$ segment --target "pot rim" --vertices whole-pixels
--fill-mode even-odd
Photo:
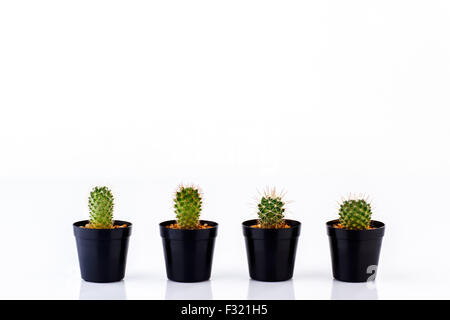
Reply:
[[[373,229],[359,230],[353,230],[342,228],[343,229],[338,228],[334,228],[336,227],[332,226],[340,221],[339,219],[335,219],[333,220],[327,221],[326,224],[327,228],[335,229],[344,231],[353,232],[372,232],[376,230],[383,229],[385,229],[385,223],[382,222],[377,220],[371,220],[370,222]],[[378,224],[380,226],[373,226],[372,223]]]
[[[131,228],[133,224],[130,222],[123,220],[112,220],[114,221],[114,225],[121,225],[125,224],[128,225],[124,228],[103,229],[87,228],[80,228],[85,225],[90,221],[88,220],[81,220],[73,223],[73,227],[78,228],[76,229],[91,230],[109,230],[111,231]],[[117,223],[115,222],[121,222],[119,223],[115,224]]]
[[[96,240],[94,241],[103,240],[121,240],[130,236],[132,232],[132,225],[130,222],[121,220],[116,220],[113,222],[120,224],[127,224],[127,227],[123,228],[107,229],[100,229],[80,228],[83,226],[90,220],[81,220],[73,224],[73,231],[76,238],[88,240]]]
[[[335,228],[333,225],[339,221],[339,219],[335,219],[330,221],[326,222],[327,232],[328,236],[333,237],[338,239],[349,240],[357,240],[357,241],[378,239],[383,237],[385,232],[385,225],[383,222],[375,220],[371,220],[371,224],[379,225],[372,229],[360,230],[352,230]]]
[[[288,224],[291,228],[250,228],[252,227],[250,226],[255,224],[250,224],[258,221],[258,219],[251,219],[242,222],[242,226],[247,229],[258,230],[274,230],[279,231],[288,230],[301,227],[301,222],[297,220],[289,219],[284,219]],[[290,223],[294,223],[294,225],[289,224]]]
[[[211,228],[203,229],[176,229],[166,228],[166,229],[176,232],[181,231],[179,232],[186,231],[184,232],[191,231],[205,231],[213,229],[217,229],[219,224],[216,222],[209,220],[204,220],[200,219],[199,222],[202,224],[206,223]],[[176,223],[176,221],[174,218],[173,220],[169,220],[159,223],[160,228],[164,228],[168,225]]]
[[[257,223],[258,219],[250,219],[252,220],[247,220],[242,223],[242,228],[244,236],[251,239],[257,240],[261,240],[265,239],[271,241],[278,239],[290,239],[299,237],[301,228],[301,222],[296,220],[288,219],[284,220],[292,227],[288,228],[277,228],[279,229],[271,228],[252,228],[251,226]]]
[[[162,238],[171,241],[190,241],[211,240],[217,236],[218,228],[218,223],[208,220],[198,220],[202,223],[206,223],[211,227],[206,229],[175,229],[167,228],[166,226],[176,222],[176,220],[167,220],[159,224],[160,234]]]

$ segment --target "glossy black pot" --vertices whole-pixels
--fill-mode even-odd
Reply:
[[[326,223],[330,246],[333,275],[336,280],[348,282],[363,282],[375,280],[383,236],[385,231],[385,227],[384,223],[377,221],[371,221],[371,225],[375,229],[361,230],[349,230],[332,227],[340,221],[334,220]]]
[[[127,253],[128,249],[129,238],[131,234],[132,224],[128,222],[116,220],[114,224],[119,225],[127,224],[127,227],[114,229],[97,229],[79,228],[89,223],[87,219],[73,224],[77,247],[81,276],[85,281],[102,283],[119,281],[123,279],[125,274]]]
[[[294,269],[298,238],[300,234],[301,223],[294,220],[286,220],[286,222],[292,228],[278,229],[272,229],[252,228],[251,226],[258,224],[258,220],[249,220],[242,223],[246,246],[249,270],[250,277],[255,280],[264,281],[284,281],[292,278]]]
[[[168,225],[176,223],[175,219],[160,223],[160,233],[162,238],[166,268],[167,277],[171,280],[181,282],[196,282],[205,281],[210,278],[212,266],[214,247],[217,234],[218,224],[212,221],[200,220],[201,224],[207,224],[212,227],[207,229],[193,230],[175,229],[167,228]]]

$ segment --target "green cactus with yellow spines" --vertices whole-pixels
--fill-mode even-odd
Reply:
[[[339,211],[339,221],[343,228],[350,230],[364,230],[369,229],[370,225],[372,212],[371,205],[367,200],[363,199],[349,199],[343,201],[340,206]]]
[[[285,210],[285,201],[283,201],[281,194],[277,194],[274,187],[271,191],[267,190],[263,195],[258,205],[258,221],[261,228],[282,228],[285,224],[284,214]]]
[[[113,218],[114,198],[111,191],[106,187],[96,187],[90,192],[89,203],[90,218],[89,221],[89,227],[97,229],[108,229],[113,228],[114,224]]]
[[[178,226],[182,229],[197,229],[200,224],[199,220],[200,214],[202,207],[202,197],[201,192],[198,187],[190,186],[183,186],[182,184],[176,192],[174,200],[174,207]]]

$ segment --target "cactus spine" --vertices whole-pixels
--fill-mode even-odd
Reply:
[[[108,229],[113,228],[114,224],[113,219],[113,211],[114,203],[113,205],[114,198],[111,191],[106,187],[95,187],[90,194],[89,203],[90,217],[89,224],[91,228],[102,229]]]
[[[202,198],[201,193],[199,189],[193,186],[183,186],[182,184],[176,192],[174,200],[174,205],[177,222],[178,226],[182,229],[194,229],[198,228],[200,224],[199,220],[200,214],[202,207]]]
[[[271,191],[267,190],[263,195],[258,206],[258,211],[259,223],[262,228],[282,228],[285,224],[284,216],[285,208],[285,203],[282,199],[282,195],[276,193],[276,189],[274,187]]]
[[[340,206],[339,213],[339,219],[341,224],[345,229],[354,230],[365,230],[369,228],[372,214],[371,208],[371,204],[364,199],[349,199],[343,201]]]

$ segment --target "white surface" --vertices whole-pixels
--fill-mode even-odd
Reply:
[[[449,88],[450,82],[450,3],[446,1],[181,1],[54,1],[0,1],[0,212],[2,219],[0,271],[2,278],[0,298],[118,299],[210,298],[219,299],[272,298],[321,299],[338,298],[426,298],[449,299],[450,280],[444,275],[450,266],[448,227],[450,164]],[[291,200],[289,217],[303,222],[294,280],[283,283],[268,284],[249,281],[240,222],[255,216],[253,205],[256,190],[272,185],[286,189]],[[171,195],[179,182],[195,182],[203,188],[205,199],[203,218],[220,222],[211,282],[196,284],[179,284],[166,281],[158,222],[173,218]],[[337,217],[337,200],[351,192],[369,194],[375,206],[374,218],[387,223],[376,288],[332,281],[325,222]],[[81,282],[71,223],[88,217],[87,200],[90,189],[96,185],[110,185],[116,198],[115,217],[134,222],[125,282],[103,285]]]

